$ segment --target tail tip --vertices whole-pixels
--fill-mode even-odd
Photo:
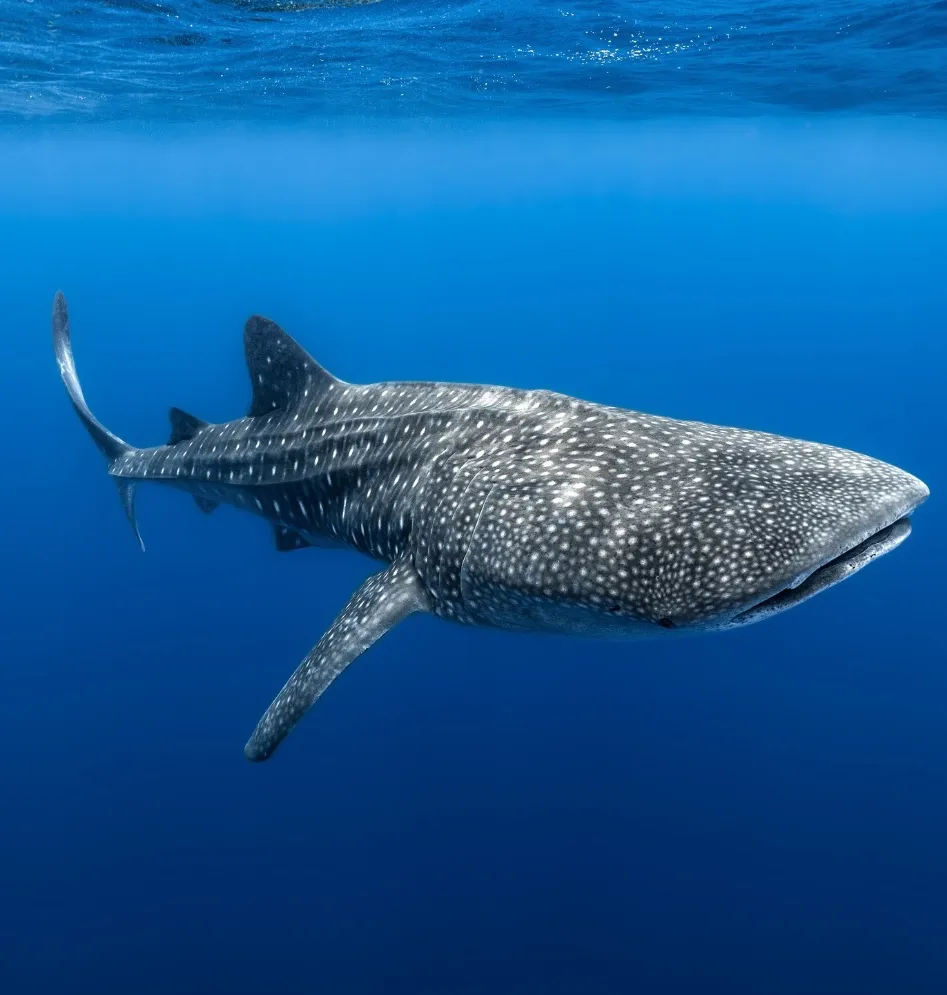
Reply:
[[[54,334],[58,340],[64,339],[68,340],[69,334],[68,309],[66,299],[62,291],[57,291],[54,298],[53,305],[53,326]]]

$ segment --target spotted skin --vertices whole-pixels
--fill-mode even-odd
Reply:
[[[929,495],[922,481],[893,466],[851,451],[762,433],[659,417],[586,402],[547,391],[460,384],[411,382],[356,385],[335,379],[272,321],[254,316],[245,326],[244,345],[254,395],[246,417],[215,426],[172,408],[172,443],[149,449],[132,448],[97,422],[83,399],[72,358],[65,303],[60,294],[54,307],[54,341],[60,370],[77,413],[107,459],[135,532],[134,488],[144,480],[187,490],[205,511],[228,503],[269,521],[279,550],[344,545],[388,565],[362,586],[270,706],[244,750],[251,760],[265,760],[336,676],[399,620],[421,610],[456,622],[505,628],[623,637],[730,628],[775,614],[836,583],[902,541],[911,529],[904,518]]]

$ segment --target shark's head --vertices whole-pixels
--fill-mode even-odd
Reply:
[[[609,450],[596,435],[591,453],[577,452],[527,484],[492,485],[463,560],[459,583],[466,607],[479,619],[496,624],[625,637],[688,630],[726,629],[758,621],[794,606],[846,578],[905,539],[911,530],[907,517],[929,494],[921,480],[891,465],[851,451],[754,432],[631,414],[627,435],[613,434]]]
[[[917,478],[889,464],[850,451],[762,434],[694,425],[678,437],[668,453],[661,451],[636,481],[629,511],[612,519],[612,527],[624,532],[627,565],[626,608],[665,629],[723,629],[751,623],[788,609],[856,573],[862,566],[899,545],[912,531],[907,516],[928,497],[928,488]]]

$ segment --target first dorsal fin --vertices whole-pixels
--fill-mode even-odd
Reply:
[[[296,341],[271,320],[260,316],[252,316],[246,323],[244,337],[246,361],[252,384],[253,396],[247,415],[253,417],[293,408],[305,399],[317,399],[340,382],[316,362]]]
[[[210,424],[176,407],[170,407],[169,412],[171,431],[167,445],[172,445],[192,439],[202,429]]]

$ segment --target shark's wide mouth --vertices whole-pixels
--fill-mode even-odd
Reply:
[[[734,616],[731,624],[740,625],[750,623],[795,606],[826,589],[848,578],[873,560],[897,547],[912,532],[909,518],[902,518],[884,527],[859,543],[816,569],[797,584],[786,588]]]

